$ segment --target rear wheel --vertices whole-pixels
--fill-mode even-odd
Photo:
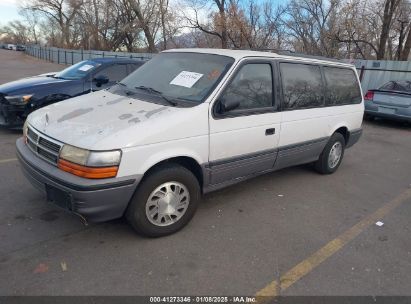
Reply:
[[[319,159],[315,163],[315,167],[318,172],[322,174],[329,174],[333,173],[337,170],[340,165],[344,155],[345,145],[345,139],[343,135],[339,133],[334,133],[331,137],[329,141],[320,155]]]
[[[143,179],[132,199],[126,213],[126,218],[133,228],[140,234],[151,237],[158,237],[171,234],[183,228],[192,218],[196,210],[200,196],[200,187],[198,181],[192,172],[182,166],[174,165],[168,165],[156,169]]]

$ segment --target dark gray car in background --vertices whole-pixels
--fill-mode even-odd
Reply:
[[[402,80],[400,81],[389,81],[377,89],[369,90],[364,97],[365,113],[366,117],[378,117],[411,122],[411,80]]]

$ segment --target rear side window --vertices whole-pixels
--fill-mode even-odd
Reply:
[[[324,74],[327,86],[326,93],[326,105],[341,105],[350,104],[361,103],[362,98],[361,93],[355,72],[353,70],[349,69],[330,67],[324,67]]]
[[[250,63],[250,64],[243,65],[235,76],[233,80],[228,86],[223,94],[222,99],[230,99],[237,100],[241,103],[236,110],[242,110],[264,108],[273,106],[273,98],[272,74],[271,65],[267,63]]]
[[[280,69],[282,81],[283,95],[283,109],[286,110],[300,109],[304,108],[319,107],[323,105],[323,86],[320,67],[315,65],[288,63],[280,63]]]

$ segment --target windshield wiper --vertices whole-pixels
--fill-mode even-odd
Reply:
[[[161,97],[163,99],[171,105],[173,106],[177,106],[177,103],[164,96],[163,93],[151,87],[141,86],[137,86],[134,88],[138,89],[143,90]]]
[[[125,84],[121,82],[116,82],[116,84],[124,88],[125,89],[125,93],[127,96],[132,95],[136,94],[134,93],[136,92],[131,91],[126,84]]]

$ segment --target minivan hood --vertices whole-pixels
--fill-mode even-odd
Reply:
[[[29,115],[28,122],[32,127],[56,140],[75,146],[92,150],[107,150],[130,147],[142,144],[147,144],[171,139],[164,135],[174,124],[184,124],[184,114],[196,108],[180,108],[161,105],[129,97],[113,94],[107,91],[99,91],[60,102],[40,109]],[[171,121],[169,116],[174,116]]]
[[[72,80],[58,79],[50,77],[40,76],[35,76],[14,81],[1,85],[0,86],[0,92],[7,95],[17,93],[21,91],[24,93],[30,93],[29,91],[34,89],[38,86],[60,84],[65,82],[69,82]]]

